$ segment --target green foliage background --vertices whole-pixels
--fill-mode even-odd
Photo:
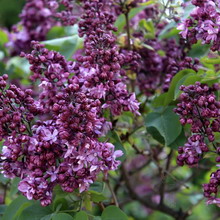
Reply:
[[[19,19],[18,15],[21,11],[25,2],[25,0],[0,0],[0,26],[10,28],[11,26],[19,21]]]

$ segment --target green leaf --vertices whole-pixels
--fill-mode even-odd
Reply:
[[[210,45],[206,44],[203,44],[202,46],[201,42],[197,42],[197,43],[192,45],[191,49],[187,55],[193,58],[199,58],[204,56],[207,55],[210,50]]]
[[[142,11],[147,7],[146,5],[142,5],[142,6],[131,9],[129,13],[129,21],[131,19],[136,15]]]
[[[17,193],[18,191],[18,183],[20,182],[20,178],[17,177],[15,178],[11,181],[10,191],[9,192],[9,196],[13,198]]]
[[[153,100],[152,105],[152,106],[156,108],[156,107],[165,106],[165,103],[167,96],[168,93],[166,93],[168,92],[164,93],[158,96]]]
[[[40,220],[52,220],[52,218],[54,215],[54,213],[50,214],[49,214],[41,218]]]
[[[161,57],[165,57],[166,56],[166,52],[163,50],[157,50],[157,52]]]
[[[0,215],[1,217],[4,213],[7,207],[6,205],[0,205]]]
[[[173,22],[168,23],[161,31],[159,34],[159,39],[161,40],[168,37],[166,36],[169,35],[170,31],[171,28],[173,31],[174,27],[176,30],[176,24],[177,26],[176,22],[172,21]]]
[[[142,19],[141,21],[140,19],[139,26],[141,27],[147,31],[148,32],[150,32],[154,37],[155,33],[155,30],[154,25],[152,20],[150,20]]]
[[[165,106],[169,104],[170,102],[174,100],[175,94],[176,86],[178,82],[179,81],[188,74],[195,74],[196,76],[196,72],[194,70],[190,69],[185,69],[180,71],[173,77],[173,78],[170,85],[169,89],[167,93],[166,99],[164,100],[164,104]]]
[[[27,77],[28,74],[29,76],[30,70],[30,65],[27,59],[16,56],[14,57],[12,57],[7,63],[6,67],[8,74],[9,72],[9,76],[11,79],[15,79]]]
[[[73,219],[76,220],[88,220],[88,216],[86,212],[85,211],[81,211],[79,212],[75,215]]]
[[[65,59],[70,59],[76,50],[80,48],[82,45],[83,39],[78,37],[78,35],[73,35],[75,36],[71,36],[59,38],[51,40],[44,41],[42,42],[45,46],[47,48],[50,50],[54,50],[58,52],[59,52],[67,58]]]
[[[65,197],[69,195],[70,195],[70,193],[63,191],[61,187],[58,185],[55,186],[53,191],[56,196],[56,199],[64,198]]]
[[[64,213],[59,213],[54,215],[53,214],[52,220],[71,220],[76,219],[71,216],[71,215]]]
[[[142,46],[150,50],[154,51],[154,48],[149,45],[145,44],[142,44]]]
[[[202,62],[209,64],[220,64],[220,58],[212,58],[206,57],[202,59]]]
[[[61,26],[55,26],[51,28],[47,34],[47,40],[49,40],[65,37],[73,35],[77,35],[78,33],[78,25],[76,24],[72,26],[65,26],[67,27]]]
[[[50,206],[46,207],[43,207],[39,204],[36,204],[32,205],[23,210],[23,211],[19,217],[18,220],[39,220],[44,217],[53,213],[53,212]]]
[[[86,210],[91,212],[92,210],[92,203],[91,198],[89,194],[90,193],[86,193],[84,196],[84,205],[86,209]]]
[[[60,38],[65,36],[65,31],[64,27],[60,26],[55,26],[51,28],[47,34],[47,40],[55,39],[56,38]]]
[[[8,183],[9,181],[9,179],[3,176],[5,175],[1,174],[0,175],[0,183],[4,184],[4,185]]]
[[[101,193],[99,193],[95,191],[89,191],[91,200],[94,202],[98,203],[105,200],[107,198]]]
[[[154,0],[149,0],[149,1],[141,3],[139,4],[143,6],[148,6],[157,2]]]
[[[122,124],[122,126],[123,124],[125,128],[124,129],[126,129],[126,127],[129,127],[129,125],[133,125],[134,117],[134,115],[130,112],[123,112],[118,119],[118,123]]]
[[[0,50],[0,61],[2,61],[3,60],[5,56],[4,52]],[[1,49],[1,48],[0,47],[0,49]]]
[[[67,36],[74,35],[78,35],[78,24],[76,24],[72,26],[68,26],[64,27],[66,37]]]
[[[0,62],[0,71],[1,73],[5,72],[5,66],[6,66],[4,62]]]
[[[114,206],[108,206],[103,212],[101,216],[101,219],[104,220],[128,220],[128,218],[126,214],[121,210],[118,207]]]
[[[33,204],[33,203],[34,202],[30,201],[28,202],[27,202],[21,205],[21,206],[17,212],[15,216],[15,220],[17,220],[23,211],[25,209]]]
[[[172,28],[171,30],[164,34],[160,37],[158,38],[160,39],[164,39],[171,38],[177,36],[177,37],[180,35],[178,35],[180,31],[175,28]]]
[[[116,29],[118,29],[116,33],[118,34],[119,33],[122,31],[126,23],[125,17],[124,14],[120,14],[115,22],[114,26],[118,28]]]
[[[165,143],[164,137],[162,136],[161,135],[158,130],[154,127],[150,127],[148,128],[147,129],[147,130],[155,140],[156,140],[160,143],[164,145]]]
[[[67,210],[68,208],[68,203],[66,199],[64,198],[56,198],[53,203],[53,208],[54,212],[59,206],[60,208],[58,209],[63,210]]]
[[[26,208],[26,207],[31,205],[31,202],[30,201],[25,198],[27,197],[21,196],[20,196],[14,200],[6,209],[4,214],[2,220],[13,220],[18,216],[20,211],[21,211],[22,207],[25,208]]]
[[[102,193],[104,188],[104,183],[103,182],[99,182],[97,181],[93,183],[90,185],[89,191],[94,191],[100,193]]]
[[[97,216],[96,216],[92,219],[95,220],[102,220],[101,217]]]
[[[0,29],[0,45],[2,46],[6,45],[4,44],[7,43],[9,41],[8,36],[8,35],[4,30]]]
[[[175,139],[176,140],[167,147],[169,147],[173,149],[178,149],[179,146],[182,146],[186,143],[187,139],[185,136],[184,129],[182,129],[182,131],[179,136]]]
[[[166,145],[170,145],[180,134],[182,130],[182,127],[179,121],[179,118],[173,111],[174,106],[169,106],[163,110],[159,112],[153,112],[148,114],[145,121],[148,131],[150,131],[149,128],[155,128],[164,139]]]

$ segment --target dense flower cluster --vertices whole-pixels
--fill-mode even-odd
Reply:
[[[199,40],[201,40],[203,44],[208,44],[213,43],[211,48],[214,52],[215,51],[220,49],[220,37],[219,39],[220,33],[220,15],[219,10],[220,4],[218,0],[192,0],[192,4],[196,6],[194,10],[191,12],[190,17],[189,19],[186,19],[179,24],[178,29],[182,31],[180,32],[182,36],[182,37],[186,39],[192,44],[196,43]]]
[[[124,56],[119,53],[111,31],[115,29],[113,25],[114,19],[112,15],[106,12],[102,0],[85,1],[83,19],[80,25],[80,36],[86,35],[85,42],[85,56],[78,57],[79,63],[67,62],[63,56],[56,52],[50,51],[37,42],[32,43],[34,50],[29,54],[21,53],[29,61],[33,74],[30,79],[34,82],[39,82],[39,96],[33,99],[31,90],[23,91],[12,84],[7,90],[5,81],[7,77],[3,76],[0,80],[1,91],[3,95],[0,103],[1,113],[0,117],[1,125],[0,130],[1,138],[4,139],[1,165],[5,176],[12,178],[16,176],[21,178],[18,188],[28,199],[37,199],[45,206],[51,203],[53,187],[59,184],[64,191],[71,192],[77,188],[81,192],[87,189],[95,179],[98,173],[116,169],[120,162],[115,159],[123,154],[120,150],[115,151],[114,146],[110,143],[98,141],[98,137],[104,134],[111,128],[111,124],[103,116],[103,109],[109,108],[113,115],[118,115],[123,111],[131,111],[138,114],[138,104],[133,93],[129,94],[123,81],[124,72],[120,67],[125,61]]]
[[[205,84],[201,84],[200,82],[196,82],[195,85],[181,86],[180,89],[184,92],[180,95],[181,103],[177,104],[178,108],[175,109],[175,111],[180,117],[180,121],[183,125],[187,124],[191,124],[191,131],[194,133],[203,133],[207,134],[209,141],[214,141],[214,137],[213,132],[219,132],[218,119],[219,121],[220,111],[219,113],[220,102],[216,100],[216,96],[213,92],[219,89],[218,84],[214,84],[213,87],[209,87],[209,86]]]
[[[27,1],[20,15],[21,20],[19,24],[13,27],[13,31],[9,34],[10,40],[8,44],[12,51],[12,55],[18,55],[22,51],[30,51],[31,47],[30,46],[31,41],[33,40],[42,41],[46,39],[46,35],[51,28],[55,25],[59,25],[58,19],[64,25],[73,25],[76,21],[76,17],[74,12],[73,14],[73,9],[74,5],[72,0],[48,0],[50,1],[44,0],[27,0]],[[59,4],[65,5],[65,9],[63,11],[59,11]]]
[[[214,150],[217,156],[216,158],[216,162],[220,162],[219,151],[220,153],[220,148],[215,146],[214,140],[215,140],[214,132],[220,132],[220,102],[216,100],[215,91],[219,90],[219,86],[215,83],[211,88],[207,85],[196,82],[195,85],[183,86],[179,87],[183,92],[180,97],[181,101],[177,106],[178,107],[174,110],[180,117],[180,121],[183,125],[187,124],[191,124],[191,131],[193,134],[190,138],[189,136],[187,143],[183,147],[179,147],[178,151],[179,153],[177,160],[178,165],[182,166],[186,164],[190,166],[198,164],[199,160],[203,158],[203,154],[211,150],[208,147],[208,142],[213,144]],[[218,187],[220,183],[220,171],[218,170],[211,174],[211,178],[209,183],[203,185],[204,191],[204,196],[208,199],[207,204],[219,204],[220,200],[217,196],[218,191]]]
[[[191,132],[195,134],[189,138],[187,142],[184,147],[179,148],[178,165],[184,165],[184,162],[189,165],[193,165],[198,163],[199,158],[201,157],[203,152],[209,151],[205,142],[205,137],[211,142],[215,141],[214,132],[219,132],[220,130],[219,122],[220,118],[220,111],[219,113],[220,102],[216,100],[216,95],[215,97],[214,91],[219,90],[218,85],[215,85],[211,88],[204,84],[198,82],[195,85],[183,86],[179,87],[183,92],[180,97],[181,101],[174,110],[180,117],[180,121],[183,125],[187,124],[191,124]]]
[[[9,89],[5,89],[6,84],[5,80],[6,76],[1,78],[2,97],[1,108],[1,138],[5,139],[2,155],[3,162],[2,167],[6,176],[12,178],[16,176],[21,178],[18,189],[29,199],[36,199],[40,200],[42,205],[47,205],[51,203],[52,195],[52,189],[56,184],[60,184],[63,190],[70,192],[79,187],[80,192],[88,189],[89,185],[93,182],[100,171],[106,172],[117,167],[119,163],[116,158],[121,155],[121,151],[114,151],[114,146],[109,143],[100,143],[97,139],[102,133],[110,128],[110,124],[105,119],[101,117],[100,102],[98,99],[86,97],[85,92],[85,85],[76,76],[70,77],[71,63],[66,62],[63,56],[56,52],[49,51],[37,43],[34,43],[34,49],[31,54],[25,55],[31,65],[31,69],[34,73],[32,80],[40,79],[41,83],[39,87],[41,88],[39,98],[35,101],[31,96],[31,90],[23,91],[12,84]],[[39,120],[35,121],[37,115]]]
[[[129,94],[127,90],[124,81],[125,72],[122,67],[127,61],[127,57],[123,53],[119,53],[119,49],[116,43],[116,38],[112,33],[112,31],[117,31],[113,24],[114,24],[115,19],[113,15],[105,9],[106,5],[105,6],[106,1],[102,0],[98,1],[95,0],[85,1],[84,7],[85,13],[82,17],[82,19],[79,23],[79,34],[81,37],[85,36],[85,41],[84,45],[85,51],[85,56],[80,56],[76,59],[80,62],[74,69],[81,80],[86,80],[87,94],[88,96],[92,96],[100,99],[106,103],[101,108],[110,108],[112,115],[118,115],[123,111],[131,111],[138,114],[138,103],[135,98],[135,94]]]

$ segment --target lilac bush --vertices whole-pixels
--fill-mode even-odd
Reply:
[[[4,25],[0,30],[0,218],[25,220],[30,219],[53,219],[96,220],[159,219],[178,220],[217,219],[219,215],[220,155],[220,138],[219,63],[219,1],[209,0],[200,1],[194,0],[190,1],[110,0],[26,0],[17,24]],[[0,17],[4,2],[0,3]]]

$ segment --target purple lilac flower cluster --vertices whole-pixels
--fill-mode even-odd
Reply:
[[[76,21],[76,17],[74,13],[73,14],[73,9],[74,5],[72,0],[48,0],[50,1],[44,0],[27,0],[27,1],[20,15],[21,20],[19,24],[13,27],[13,31],[9,35],[10,41],[7,45],[11,50],[12,55],[18,55],[22,51],[30,51],[31,47],[30,44],[32,40],[42,41],[46,39],[46,35],[50,29],[54,26],[59,24],[58,20],[62,22],[63,25],[73,25]],[[60,4],[64,5],[66,8],[62,11],[58,10]]]
[[[209,86],[205,84],[201,84],[200,82],[196,82],[195,85],[181,86],[180,88],[183,92],[180,97],[181,101],[176,109],[176,113],[180,115],[180,121],[183,125],[187,123],[192,125],[191,131],[196,134],[204,129],[206,129],[203,131],[210,135],[208,137],[210,141],[214,141],[212,133],[208,133],[210,127],[214,132],[219,132],[219,127],[215,127],[218,125],[218,119],[220,112],[219,113],[220,102],[216,101],[216,97],[213,91],[217,91],[219,89],[218,84],[214,84],[213,87],[209,87]],[[215,120],[210,124],[209,122],[211,118]]]
[[[33,99],[31,90],[23,91],[12,84],[7,90],[6,87],[7,76],[0,77],[0,86],[3,95],[0,104],[0,130],[1,138],[5,140],[1,157],[2,161],[1,166],[5,176],[13,178],[17,176],[21,178],[18,188],[28,199],[40,200],[43,206],[50,204],[52,199],[52,191],[55,185],[59,184],[64,191],[71,192],[77,188],[81,192],[87,189],[101,171],[105,174],[110,170],[116,169],[120,162],[116,159],[122,155],[122,151],[116,150],[111,143],[97,141],[99,137],[104,134],[111,128],[111,124],[103,116],[103,108],[109,108],[114,116],[128,110],[138,114],[138,104],[133,93],[129,94],[123,81],[124,71],[120,69],[124,61],[123,55],[119,54],[118,49],[115,45],[115,38],[112,34],[114,18],[106,11],[102,0],[85,1],[83,20],[80,24],[80,36],[86,35],[85,42],[85,56],[79,56],[79,63],[67,62],[63,56],[56,52],[48,50],[36,41],[32,43],[34,50],[29,54],[22,53],[21,55],[29,60],[33,74],[30,79],[34,82],[39,81],[39,96]]]
[[[184,146],[178,149],[179,154],[177,160],[178,165],[182,166],[186,164],[190,166],[197,165],[199,160],[203,158],[204,153],[208,152],[211,150],[208,146],[209,143],[213,145],[214,151],[217,155],[216,160],[217,163],[220,162],[220,156],[219,158],[220,148],[214,145],[215,137],[214,132],[220,132],[220,102],[216,100],[215,91],[219,90],[219,85],[215,84],[211,87],[205,84],[201,84],[200,82],[196,82],[195,85],[181,86],[180,88],[183,92],[180,97],[181,101],[174,110],[180,117],[180,121],[182,125],[190,124],[191,128],[192,136],[188,138],[188,140]],[[218,187],[220,183],[220,171],[218,170],[211,174],[211,178],[209,183],[203,185],[204,191],[204,196],[208,199],[206,204],[220,204],[220,200],[217,196],[218,191]]]
[[[184,39],[186,39],[192,44],[196,43],[199,40],[201,40],[203,44],[208,44],[212,43],[212,45],[211,49],[214,51],[218,51],[220,48],[220,15],[219,10],[220,4],[218,0],[191,0],[192,4],[196,6],[195,9],[191,12],[190,17],[189,19],[186,19],[180,23],[177,29],[181,30],[180,34],[181,34]]]
[[[86,0],[84,6],[85,13],[82,17],[82,19],[79,23],[79,34],[81,37],[85,36],[84,49],[85,47],[85,56],[80,56],[76,59],[80,62],[74,69],[81,81],[86,80],[87,95],[99,98],[103,104],[101,108],[110,108],[112,115],[119,115],[123,111],[131,111],[139,115],[138,109],[139,104],[135,98],[135,94],[128,93],[125,83],[125,71],[122,67],[127,61],[128,57],[121,53],[119,53],[119,49],[116,43],[116,37],[111,33],[117,29],[114,27],[115,17],[105,9],[106,5],[104,0]]]
[[[95,179],[99,172],[105,173],[109,170],[116,169],[119,164],[116,158],[122,155],[122,151],[115,151],[114,146],[110,143],[101,143],[97,139],[102,133],[110,128],[110,123],[105,120],[101,115],[100,103],[99,99],[88,97],[85,94],[86,87],[77,76],[70,76],[72,63],[68,63],[59,53],[47,50],[41,45],[34,41],[34,49],[31,54],[24,54],[31,64],[31,69],[34,73],[32,77],[33,82],[38,78],[41,82],[39,86],[41,91],[38,99],[34,100],[31,95],[31,90],[23,91],[14,85],[10,85],[9,89],[6,89],[6,75],[2,77],[0,83],[2,85],[1,120],[1,137],[5,140],[3,144],[2,159],[2,166],[4,175],[11,178],[16,176],[21,178],[18,188],[28,199],[35,199],[40,200],[42,205],[45,206],[51,203],[52,195],[52,191],[55,185],[59,184],[64,191],[70,192],[79,188],[80,192],[86,190]]]

